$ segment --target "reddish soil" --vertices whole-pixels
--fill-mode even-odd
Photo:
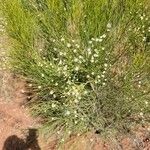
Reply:
[[[6,85],[8,86],[8,84],[10,89],[11,86],[11,90],[5,87],[5,90],[3,86],[0,87],[0,90],[2,91],[6,90],[5,92],[1,93],[0,98],[0,150],[2,149],[18,150],[14,148],[16,147],[12,147],[12,145],[22,145],[22,148],[19,150],[23,150],[23,149],[25,146],[28,139],[28,144],[29,142],[29,136],[33,136],[35,130],[32,129],[35,129],[37,126],[37,124],[35,120],[30,116],[28,111],[23,104],[25,100],[25,96],[23,94],[24,86],[24,82],[20,81],[21,80],[16,79],[6,73],[4,73],[5,75],[7,74],[7,80],[4,80]],[[10,93],[5,94],[6,91]],[[12,142],[15,142],[15,144],[12,144]],[[31,135],[29,135],[29,130]],[[8,95],[11,95],[9,98]],[[8,100],[7,98],[8,96]]]
[[[150,133],[148,133],[146,128],[137,128],[136,132],[133,133],[133,136],[120,136],[120,139],[116,139],[116,140],[111,138],[111,136],[109,140],[105,140],[105,141],[101,139],[98,135],[91,134],[91,133],[78,137],[74,138],[64,145],[63,150],[99,150],[150,150]]]

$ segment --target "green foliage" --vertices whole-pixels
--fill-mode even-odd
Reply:
[[[66,138],[71,134],[83,133],[88,131],[97,130],[101,133],[111,129],[119,130],[130,126],[134,123],[138,123],[142,121],[148,121],[148,116],[150,112],[149,105],[150,93],[150,84],[149,80],[150,72],[150,25],[149,2],[146,0],[101,0],[97,1],[93,0],[36,0],[29,1],[25,0],[4,0],[3,11],[7,21],[7,29],[8,33],[13,40],[12,44],[13,48],[10,53],[11,63],[14,70],[20,74],[24,75],[30,83],[29,85],[30,89],[33,93],[31,108],[34,115],[44,118],[45,122],[45,127],[52,133],[58,131],[58,136]]]

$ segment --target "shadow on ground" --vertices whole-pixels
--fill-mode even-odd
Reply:
[[[37,131],[37,129],[29,129],[29,131],[28,135],[25,140],[17,137],[16,135],[9,136],[4,143],[3,148],[2,150],[30,150],[28,149],[33,150],[41,150],[40,146],[39,146],[37,138],[38,138]]]

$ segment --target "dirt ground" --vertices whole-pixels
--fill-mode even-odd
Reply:
[[[0,104],[0,150],[2,149],[6,149],[3,147],[11,147],[8,149],[13,150],[15,150],[15,147],[14,149],[10,146],[11,144],[10,143],[16,139],[16,143],[18,143],[19,139],[24,141],[27,142],[26,140],[27,136],[29,139],[29,130],[33,135],[34,130],[36,134],[36,129],[38,126],[38,125],[35,119],[34,119],[30,116],[28,111],[24,106],[23,101],[24,103],[25,98],[23,94],[24,87],[24,83],[16,79],[13,79],[12,76],[11,76],[7,74],[7,79],[3,79],[6,77],[1,78],[6,85],[9,85],[9,88],[11,87],[11,90],[9,89],[9,90],[4,92],[4,87],[1,87]],[[8,97],[8,99],[4,99],[7,97]],[[11,91],[11,93],[6,93],[9,92],[10,92]],[[6,87],[5,90],[7,90]],[[2,91],[3,89],[3,93]]]

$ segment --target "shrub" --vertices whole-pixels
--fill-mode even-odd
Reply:
[[[3,11],[7,21],[6,29],[9,35],[12,39],[12,44],[13,48],[10,52],[10,62],[14,71],[25,77],[29,83],[29,87],[33,94],[31,103],[30,104],[33,114],[43,118],[45,127],[50,134],[57,133],[62,140],[68,138],[70,134],[76,134],[91,131],[95,131],[99,133],[103,133],[114,130],[120,131],[122,129],[127,128],[134,124],[148,121],[150,111],[149,107],[150,89],[149,79],[150,73],[150,67],[149,63],[150,59],[150,28],[149,4],[148,0],[121,0],[103,0],[99,1],[89,0],[34,0],[30,1],[24,0],[4,0]]]

